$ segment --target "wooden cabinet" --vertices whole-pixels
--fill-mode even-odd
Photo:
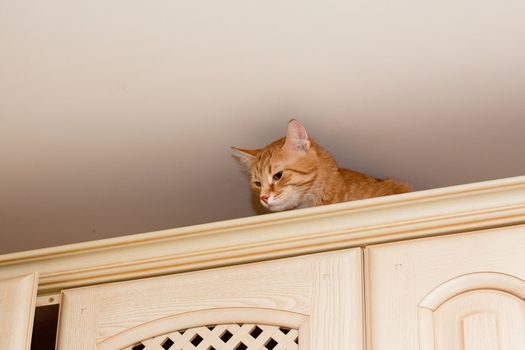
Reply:
[[[33,273],[39,273],[37,306],[61,303],[56,349],[65,350],[362,350],[514,350],[525,348],[525,176],[488,182],[358,201],[229,221],[5,255],[0,257],[0,349],[27,350],[37,281]],[[42,347],[33,341],[32,350],[54,349],[54,342]]]
[[[480,232],[386,244],[368,248],[366,254],[367,270],[369,349],[380,350],[414,349],[427,350],[508,350],[525,349],[525,226],[517,226]]]
[[[29,275],[2,280],[0,280],[0,349],[19,350],[29,350],[31,343],[31,333],[32,329],[38,282],[38,274],[29,274]]]
[[[353,249],[332,253],[327,253],[170,276],[68,290],[62,292],[62,299],[58,343],[58,350],[81,349],[105,349],[110,350],[133,349],[176,349],[276,349],[289,350],[302,349],[358,350],[363,348],[363,315],[361,249]]]

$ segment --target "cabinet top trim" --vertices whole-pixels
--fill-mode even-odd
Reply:
[[[521,224],[525,223],[525,176],[517,177],[344,203],[173,229],[9,254],[0,255],[0,279],[38,271],[41,275],[39,293],[52,293],[66,288],[162,275],[172,273],[230,265],[387,242]]]

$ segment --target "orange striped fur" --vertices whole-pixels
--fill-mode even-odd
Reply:
[[[249,150],[232,147],[250,172],[252,189],[259,197],[261,204],[270,211],[279,211],[310,207],[341,202],[368,198],[410,192],[410,186],[391,179],[382,180],[348,169],[338,168],[335,161],[329,153],[309,138],[303,126],[295,120],[288,122],[287,137],[278,140],[261,149]]]

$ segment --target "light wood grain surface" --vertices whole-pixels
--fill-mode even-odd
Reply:
[[[362,260],[360,248],[330,253],[325,253],[313,255],[163,277],[68,290],[63,292],[59,327],[58,350],[65,350],[73,348],[84,350],[100,348],[107,339],[121,335],[132,343],[137,339],[129,336],[142,326],[151,329],[149,337],[154,337],[167,330],[160,320],[187,313],[206,314],[206,310],[229,309],[235,314],[235,309],[253,308],[276,312],[273,323],[279,320],[278,314],[282,311],[305,316],[304,323],[299,326],[299,350],[320,349],[345,350],[362,349],[363,344],[362,275]],[[225,322],[233,322],[232,317],[225,317]],[[150,322],[156,323],[160,327],[149,327]],[[239,321],[246,321],[239,312]],[[202,322],[206,323],[206,317],[202,317]],[[257,312],[252,317],[257,318]]]
[[[184,272],[333,250],[393,241],[471,231],[525,223],[525,177],[512,178],[337,204],[196,226],[83,243],[0,256],[0,278],[7,278],[37,271],[41,274],[39,294],[56,293],[63,289],[80,286],[163,275],[178,272]]]
[[[369,275],[367,279],[369,350],[419,349],[424,350],[473,350],[486,349],[513,350],[525,348],[525,306],[524,302],[525,280],[525,226],[510,227],[444,237],[438,237],[386,244],[368,248],[366,252]]]
[[[39,275],[35,274],[28,275],[4,280],[0,280],[0,349],[13,350],[29,350],[30,348],[37,288]]]

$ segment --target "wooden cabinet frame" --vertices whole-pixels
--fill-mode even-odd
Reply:
[[[139,279],[177,273],[215,268],[344,249],[426,237],[431,237],[525,224],[525,176],[411,193],[260,216],[161,231],[10,254],[0,256],[0,280],[36,272],[40,274],[37,305],[55,304],[60,302],[60,291],[72,288]]]
[[[0,349],[19,350],[29,350],[31,345],[31,340],[38,282],[38,273],[34,273],[23,276],[15,277],[7,279],[0,279]]]
[[[155,232],[9,254],[0,256],[0,278],[7,278],[35,272],[40,272],[39,295],[53,294],[68,288],[163,275],[320,252],[393,241],[471,231],[521,224],[525,223],[525,176],[430,190],[259,216]]]
[[[235,349],[242,344],[258,350],[266,335],[276,334],[281,349],[297,349],[304,350],[327,349],[361,350],[364,345],[363,337],[362,250],[358,248],[343,250],[180,274],[72,289],[63,291],[62,298],[57,349],[68,350],[74,347],[81,349],[127,350],[136,345],[160,336],[159,342],[171,335],[185,349],[193,348],[187,330],[204,339],[197,349],[207,350],[211,346],[216,349]],[[231,343],[225,344],[206,327],[218,328],[228,324],[234,335]],[[255,325],[266,331],[261,334],[263,339],[250,335]],[[295,345],[285,335],[297,333]],[[290,329],[283,337],[278,336],[281,329]],[[160,349],[157,343],[151,349]]]
[[[367,282],[367,299],[368,339],[369,349],[380,350],[400,349],[429,350],[487,350],[491,349],[510,350],[525,348],[525,244],[525,224],[472,232],[376,245],[366,248]]]

